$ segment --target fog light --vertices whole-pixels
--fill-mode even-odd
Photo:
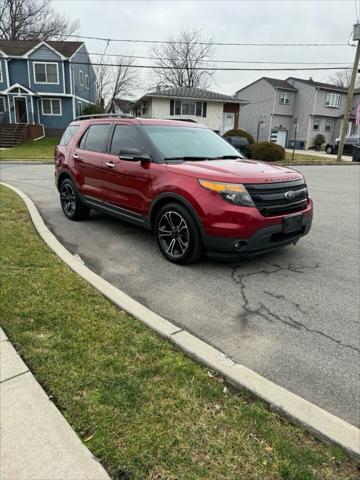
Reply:
[[[247,246],[247,242],[243,240],[239,240],[234,243],[234,246],[236,250],[240,250],[246,247]]]

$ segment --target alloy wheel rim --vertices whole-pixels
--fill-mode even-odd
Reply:
[[[61,192],[61,200],[65,213],[70,216],[74,214],[76,206],[76,202],[75,193],[73,187],[68,183],[67,183],[62,187]]]
[[[168,211],[162,215],[159,222],[157,232],[158,238],[161,245],[166,254],[174,258],[182,257],[185,254],[189,247],[189,230],[186,222],[182,215],[175,211]]]

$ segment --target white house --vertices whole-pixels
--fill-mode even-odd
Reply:
[[[163,89],[158,87],[154,92],[147,93],[134,103],[133,110],[137,117],[167,119],[179,119],[195,121],[208,127],[218,133],[222,134],[226,131],[238,127],[240,105],[246,102],[233,96],[221,94],[203,89],[188,87],[175,87]]]

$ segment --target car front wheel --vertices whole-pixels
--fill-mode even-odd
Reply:
[[[327,146],[325,150],[327,154],[333,154],[334,150],[334,148],[330,145],[328,146]]]
[[[87,218],[91,210],[86,206],[82,204],[74,184],[68,177],[61,183],[60,190],[60,200],[62,209],[66,217],[72,220],[81,220]]]
[[[193,217],[187,209],[176,203],[172,203],[163,207],[157,214],[155,224],[155,232],[159,248],[162,253],[170,262],[183,265],[193,263],[200,259],[203,253],[203,246],[201,236],[197,225]]]

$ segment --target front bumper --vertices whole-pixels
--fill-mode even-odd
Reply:
[[[309,233],[312,222],[312,216],[307,211],[307,215],[303,215],[303,225],[301,229],[295,232],[285,234],[283,231],[283,223],[277,223],[258,229],[255,234],[248,238],[235,237],[224,237],[205,235],[204,240],[205,248],[209,257],[215,258],[220,260],[235,261],[241,258],[254,256],[274,250],[290,244],[294,244],[302,237]]]

